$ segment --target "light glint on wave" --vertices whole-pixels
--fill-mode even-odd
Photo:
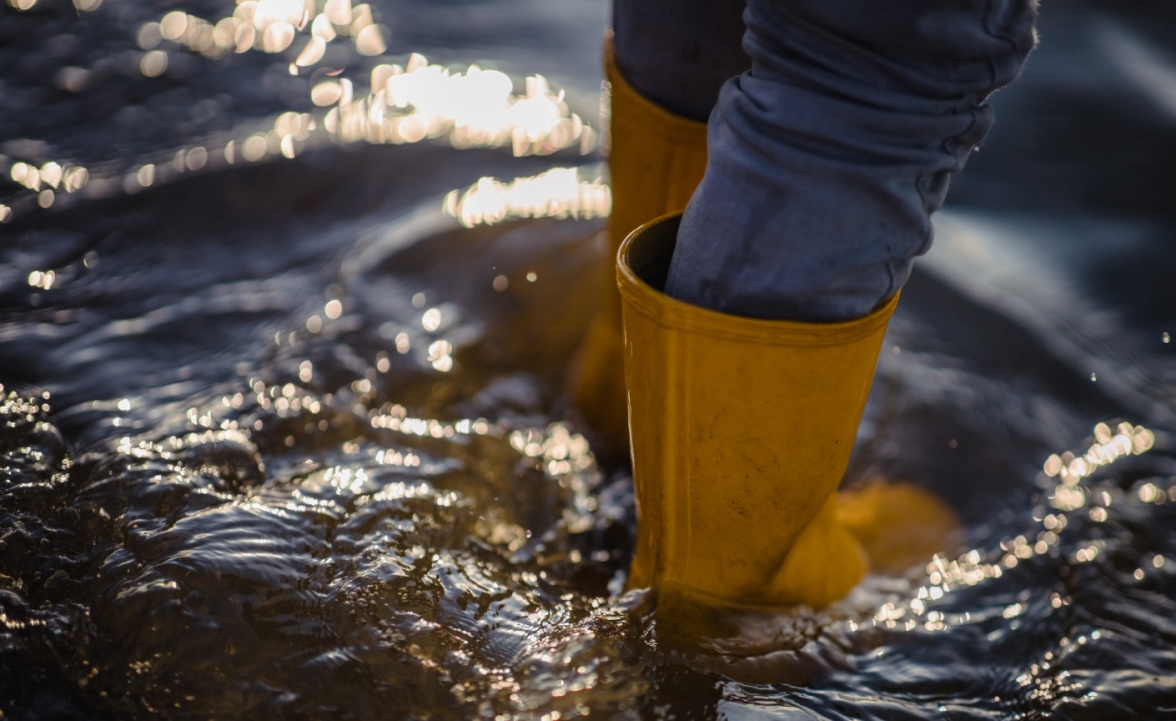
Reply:
[[[519,178],[507,183],[486,176],[464,191],[452,190],[444,200],[443,209],[446,214],[458,219],[463,226],[492,225],[510,218],[570,218],[583,219],[607,217],[611,209],[611,188],[599,178],[591,182],[581,181],[577,168],[554,168],[536,176]]]
[[[545,155],[576,146],[585,155],[596,148],[597,134],[576,114],[569,111],[562,91],[554,93],[543,75],[526,77],[524,95],[514,95],[512,79],[504,73],[470,65],[464,73],[429,63],[423,55],[413,53],[404,68],[397,64],[383,64],[372,69],[369,95],[355,99],[353,85],[346,79],[325,79],[311,89],[312,100],[321,107],[331,107],[323,122],[328,133],[345,143],[364,141],[379,144],[415,143],[425,139],[445,139],[456,148],[511,146],[514,156]]]

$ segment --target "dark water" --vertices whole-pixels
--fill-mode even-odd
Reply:
[[[352,11],[355,34],[326,43],[322,62],[288,70],[312,33],[309,22],[283,53],[240,48],[226,2],[191,2],[162,24],[173,3],[40,0],[25,11],[0,7],[0,198],[7,219],[0,232],[0,706],[5,718],[492,718],[959,719],[1176,717],[1176,357],[1168,332],[1176,334],[1176,175],[1176,14],[1164,3],[1056,5],[1043,9],[1042,44],[1018,86],[997,96],[999,125],[957,184],[933,252],[918,266],[888,339],[849,479],[906,478],[946,496],[967,520],[970,551],[929,560],[902,577],[874,577],[832,609],[741,619],[742,641],[716,639],[687,653],[659,633],[652,597],[620,595],[634,522],[626,470],[597,462],[561,392],[563,374],[607,277],[600,219],[496,219],[507,191],[478,178],[534,178],[554,168],[580,168],[514,186],[515,215],[594,215],[604,201],[596,144],[599,37],[608,9],[602,2],[378,2],[370,9],[387,49],[383,57],[360,55],[364,11]],[[470,63],[509,74],[516,97],[527,96],[526,75],[547,75],[509,115],[500,75],[451,86],[442,78],[399,87],[433,114],[368,100],[371,70],[381,62],[413,67],[411,51],[467,76]],[[345,114],[312,104],[310,92],[345,94]]]

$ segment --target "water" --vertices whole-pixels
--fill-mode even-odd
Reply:
[[[545,718],[595,717],[836,719],[1157,718],[1176,716],[1176,443],[1172,434],[1176,379],[1170,154],[1176,125],[1173,11],[1158,3],[1045,7],[1041,47],[1018,86],[997,96],[999,125],[956,185],[933,252],[920,263],[891,328],[849,479],[904,478],[940,492],[967,520],[968,549],[921,563],[905,575],[871,577],[846,601],[826,610],[734,618],[700,644],[685,644],[656,619],[654,598],[621,594],[634,521],[626,469],[597,459],[561,392],[563,374],[606,278],[596,104],[603,3],[375,3],[387,57],[362,57],[349,37],[330,42],[322,64],[288,71],[310,34],[309,23],[284,54],[219,52],[196,32],[152,45],[151,27],[175,6],[111,0],[83,11],[56,0],[40,0],[27,10],[0,9],[0,140],[9,180],[0,181],[6,224],[0,226],[0,470],[0,708],[8,718]],[[442,79],[415,91],[433,115],[372,117],[366,98],[374,66],[411,63],[411,51],[467,75],[471,62],[514,78],[509,91],[494,74],[451,91]],[[526,92],[528,74],[543,73],[520,116],[465,116],[454,133],[443,118]],[[310,92],[343,93],[350,79],[354,98],[331,124]],[[234,7],[210,1],[181,8],[214,28]]]

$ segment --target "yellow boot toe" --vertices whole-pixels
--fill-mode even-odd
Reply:
[[[874,481],[839,493],[836,506],[836,521],[857,539],[869,560],[870,569],[875,573],[900,574],[916,565],[924,563],[936,553],[953,554],[963,547],[963,525],[954,510],[934,494],[911,483]]]

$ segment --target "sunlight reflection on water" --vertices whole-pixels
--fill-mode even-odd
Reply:
[[[0,223],[7,222],[18,212],[53,207],[57,190],[101,198],[118,189],[130,194],[169,181],[183,173],[224,167],[242,161],[253,163],[277,156],[292,160],[307,149],[333,143],[405,144],[433,140],[458,148],[510,148],[514,156],[547,155],[569,150],[584,156],[596,151],[599,133],[568,107],[562,90],[555,92],[545,77],[535,74],[522,79],[522,94],[514,94],[516,81],[502,72],[470,64],[463,70],[431,64],[419,53],[410,53],[404,65],[379,61],[388,49],[370,4],[352,6],[349,0],[242,0],[230,16],[211,22],[177,9],[138,27],[134,43],[144,51],[137,64],[145,78],[158,79],[167,72],[170,52],[190,52],[214,61],[253,50],[274,54],[286,51],[300,34],[310,35],[288,67],[293,76],[320,63],[327,56],[330,43],[350,38],[358,54],[378,62],[363,79],[343,76],[344,70],[323,69],[308,78],[308,99],[323,111],[311,113],[281,112],[270,126],[241,135],[206,139],[203,143],[176,150],[169,159],[157,157],[133,166],[122,177],[94,176],[83,165],[48,161],[38,167],[23,160],[12,162],[9,172],[13,180],[34,194],[35,202],[0,198]],[[79,93],[85,89],[91,70],[74,66],[64,68],[59,82]],[[29,4],[12,6],[22,11],[34,7]],[[0,155],[0,167],[11,161]]]

